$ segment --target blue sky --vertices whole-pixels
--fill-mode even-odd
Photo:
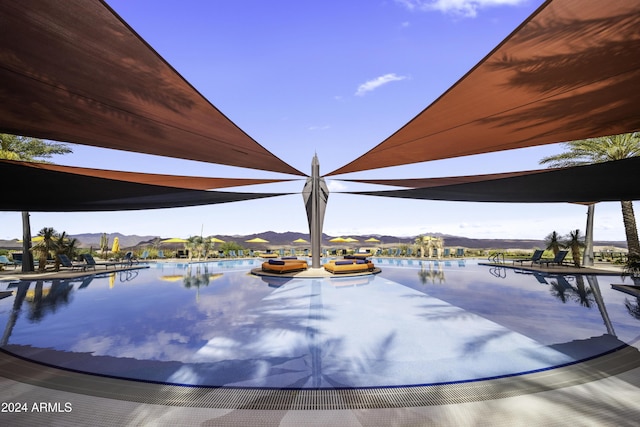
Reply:
[[[323,174],[330,172],[374,147],[422,111],[494,48],[540,5],[542,0],[468,0],[232,1],[106,0],[111,7],[206,98],[259,143],[299,170],[310,172],[311,158],[317,153]],[[327,181],[331,190],[323,231],[331,235],[376,234],[413,235],[436,232],[480,238],[541,238],[553,230],[563,234],[586,225],[586,207],[567,204],[508,204],[417,201],[339,194],[338,191],[380,188],[332,180]],[[47,225],[68,233],[100,232],[185,237],[190,235],[249,234],[268,230],[309,232],[301,194],[269,199],[201,207],[108,213],[31,213],[32,233]],[[562,151],[562,146],[554,145],[389,168],[342,176],[346,178],[413,178],[477,174],[541,168],[539,158]],[[53,159],[56,163],[97,168],[207,176],[279,178],[280,174],[73,145],[74,153]],[[619,203],[603,203],[596,205],[595,240],[625,240]],[[18,238],[21,232],[20,213],[1,212],[0,238]],[[238,191],[268,191],[301,192],[303,181],[239,188]]]

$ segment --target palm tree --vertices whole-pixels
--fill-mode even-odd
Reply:
[[[553,232],[546,236],[544,241],[546,246],[547,251],[548,250],[552,250],[554,254],[554,257],[559,252],[561,245],[560,239],[557,232],[553,230]]]
[[[78,250],[78,244],[79,242],[77,238],[69,238],[66,234],[66,232],[63,232],[59,240],[59,245],[60,247],[57,253],[61,253],[67,255],[70,259],[74,259],[76,257]]]
[[[43,161],[37,158],[50,158],[54,155],[64,154],[73,152],[68,145],[61,143],[53,142],[36,138],[0,133],[0,159],[18,160],[25,161]]]
[[[213,242],[208,238],[206,238],[200,237],[201,241],[200,242],[201,253],[203,258],[206,259],[210,251],[212,251],[214,246],[214,242]]]
[[[196,250],[198,245],[198,240],[199,236],[191,236],[187,238],[187,242],[184,243],[185,249],[187,249],[189,258],[189,261],[191,261]]]
[[[576,267],[580,267],[580,253],[581,249],[585,247],[585,244],[582,237],[580,235],[580,230],[576,229],[575,231],[571,231],[564,242],[563,246],[571,251],[573,262]]]
[[[415,242],[420,248],[421,253],[421,257],[425,257],[425,246],[426,246],[428,242],[428,238],[424,235],[420,235],[416,237]]]
[[[40,139],[9,134],[0,133],[0,159],[5,159],[21,161],[44,162],[43,158],[50,158],[54,155],[64,154],[72,152],[71,148],[65,144]],[[23,256],[22,271],[25,272],[33,271],[33,261],[31,255],[31,235],[29,218],[29,214],[26,210],[22,212],[23,232]]]
[[[45,270],[48,256],[52,253],[56,251],[58,247],[57,238],[57,233],[54,228],[50,227],[46,227],[41,229],[37,236],[42,236],[42,240],[32,247],[32,251],[38,256],[39,264],[38,268],[41,272]]]
[[[568,151],[560,154],[543,158],[539,163],[547,164],[551,167],[566,167],[620,160],[640,155],[640,132],[572,141],[564,144]],[[640,258],[640,243],[637,230],[632,201],[621,201],[622,213],[630,260]]]

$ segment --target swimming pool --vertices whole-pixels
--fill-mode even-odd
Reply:
[[[15,296],[0,300],[0,321],[4,326],[2,349],[20,357],[71,370],[121,378],[182,385],[300,389],[390,387],[456,383],[523,374],[571,364],[637,343],[639,321],[631,312],[639,301],[610,287],[623,281],[619,276],[548,276],[480,265],[475,261],[428,261],[374,258],[381,274],[349,278],[299,279],[257,277],[248,273],[262,262],[256,259],[195,263],[151,263],[148,269],[95,275],[72,280],[3,283],[1,287],[15,290]]]

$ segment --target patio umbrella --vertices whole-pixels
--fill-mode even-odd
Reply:
[[[373,237],[370,238],[365,240],[365,242],[380,242],[380,240]]]
[[[345,243],[348,241],[345,238],[341,237],[338,237],[331,239],[328,241],[335,243]]]
[[[358,240],[354,238],[350,237],[349,237],[345,239],[345,242],[349,243],[358,242]]]
[[[168,238],[170,239],[165,239],[160,242],[161,243],[171,244],[174,243],[187,243],[188,241],[188,240],[180,238]]]
[[[40,242],[44,240],[44,237],[39,235],[31,238],[31,243],[33,243]],[[23,243],[23,240],[18,240],[17,243]]]
[[[268,241],[264,239],[258,237],[248,240],[247,240],[244,242],[251,243],[268,243]]]
[[[215,243],[224,243],[226,242],[218,238],[214,237],[212,237],[211,239],[210,237],[210,242]]]
[[[115,236],[112,247],[112,252],[118,252],[120,248],[119,242],[119,238]]]
[[[295,240],[294,239],[293,243],[310,243],[304,239],[300,238]]]

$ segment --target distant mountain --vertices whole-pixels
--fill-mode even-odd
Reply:
[[[122,248],[132,247],[140,245],[140,243],[150,241],[157,237],[157,236],[124,235],[120,233],[108,233],[109,245],[110,247],[112,245],[115,237],[118,237],[120,246]],[[79,247],[84,248],[90,248],[88,247],[99,248],[102,233],[85,233],[81,234],[70,235],[70,237],[75,238],[80,242]]]
[[[527,249],[540,248],[544,246],[543,240],[511,239],[477,239],[458,236],[446,235],[439,233],[424,233],[433,236],[442,237],[447,247],[462,247],[472,249]],[[294,241],[301,238],[310,241],[309,233],[291,232],[281,232],[268,231],[259,233],[246,235],[215,235],[226,242],[234,241],[246,247],[252,246],[244,241],[258,237],[267,240],[267,244],[254,246],[260,249],[264,248],[295,247],[305,247],[305,244],[293,244]],[[404,244],[412,244],[417,236],[405,236],[401,237],[387,235],[367,234],[344,236],[354,238],[358,240],[353,246],[390,246]],[[107,235],[111,246],[115,237],[119,238],[121,248],[128,248],[149,245],[160,236],[124,235],[120,233],[111,233]],[[99,247],[102,233],[83,233],[70,236],[79,240],[81,248]],[[604,246],[622,248],[627,248],[626,241],[596,241],[593,246]],[[0,241],[0,248],[11,249],[18,249],[22,246],[15,241]],[[336,236],[330,236],[323,233],[322,246],[341,246],[328,241]],[[382,242],[369,244],[364,241],[372,236]]]

